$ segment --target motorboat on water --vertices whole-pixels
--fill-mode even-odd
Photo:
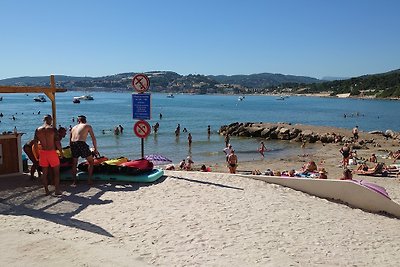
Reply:
[[[278,97],[277,100],[284,100],[290,97],[288,96],[290,95],[282,95]]]
[[[89,94],[85,95],[79,96],[78,97],[74,97],[74,99],[83,100],[94,100],[93,96],[92,96]]]
[[[73,103],[80,103],[80,100],[77,98],[73,98]]]
[[[39,95],[35,97],[34,100],[36,102],[47,102],[47,101],[44,95]]]
[[[238,101],[243,101],[245,98],[245,96],[239,96],[238,99]]]
[[[172,93],[170,94],[169,95],[168,93],[167,98],[174,98],[174,95]]]

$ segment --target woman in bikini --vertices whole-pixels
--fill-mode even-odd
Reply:
[[[236,154],[233,152],[236,152],[232,149],[228,157],[228,166],[230,173],[231,173],[235,174],[236,172],[237,165],[238,159]]]

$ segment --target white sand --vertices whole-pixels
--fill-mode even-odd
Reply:
[[[92,189],[83,184],[74,189],[63,183],[64,197],[44,196],[39,183],[30,181],[25,176],[12,180],[4,178],[0,181],[1,266],[103,266],[133,266],[150,265],[173,266],[388,266],[400,266],[400,220],[366,212],[279,186],[267,184],[263,182],[220,173],[167,172],[168,177],[152,185],[117,183],[96,183]],[[399,184],[397,179],[387,179],[383,181],[389,193],[398,190]]]

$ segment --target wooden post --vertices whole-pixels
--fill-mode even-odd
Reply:
[[[50,87],[54,90],[50,93],[52,96],[52,100],[51,98],[52,104],[52,109],[53,123],[53,127],[57,127],[56,114],[56,109],[55,92],[56,91],[54,75],[51,75],[50,78]]]

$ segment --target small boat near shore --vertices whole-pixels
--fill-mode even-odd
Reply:
[[[245,96],[239,96],[238,99],[238,101],[243,101],[245,98]]]
[[[174,95],[172,93],[170,94],[169,95],[168,93],[167,98],[174,98]]]
[[[94,97],[89,94],[85,95],[74,97],[74,99],[83,100],[94,100]]]
[[[44,95],[39,95],[37,96],[33,99],[35,102],[47,102],[47,101]]]
[[[80,100],[77,98],[73,98],[73,103],[78,104],[80,103]]]

